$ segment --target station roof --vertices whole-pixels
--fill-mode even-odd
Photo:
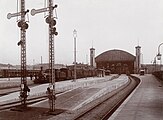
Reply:
[[[135,61],[136,57],[133,55],[127,52],[122,50],[118,50],[114,49],[115,50],[110,50],[102,53],[95,58],[95,61],[98,62],[108,62],[123,61]]]

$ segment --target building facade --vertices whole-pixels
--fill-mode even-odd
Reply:
[[[92,46],[92,48],[90,48],[90,66],[92,67],[96,67],[95,58],[95,50]]]
[[[141,47],[139,46],[134,47],[136,48],[136,54],[135,67],[135,73],[139,73],[139,72],[141,68]]]
[[[102,53],[95,58],[96,66],[97,68],[101,69],[110,70],[112,74],[113,73],[119,73],[117,74],[126,73],[134,73],[134,69],[136,57],[133,55],[125,51],[121,50],[113,49],[115,50],[110,50]]]

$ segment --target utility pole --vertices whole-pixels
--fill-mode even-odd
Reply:
[[[7,18],[9,19],[13,17],[17,17],[20,16],[20,20],[18,22],[18,26],[20,29],[21,34],[20,36],[21,38],[19,42],[18,41],[18,46],[21,46],[21,87],[20,96],[22,108],[26,108],[27,107],[26,103],[27,97],[27,90],[29,93],[29,89],[27,89],[28,87],[27,88],[27,83],[26,72],[27,74],[26,67],[26,30],[28,29],[28,25],[26,19],[25,21],[25,16],[27,12],[28,14],[29,10],[25,10],[25,0],[20,0],[21,11],[16,13],[10,14],[12,13],[8,13]]]
[[[42,59],[42,55],[41,58],[41,66],[43,64]]]
[[[48,12],[48,17],[47,15],[45,22],[46,20],[46,22],[49,26],[49,79],[50,85],[49,83],[48,91],[50,92],[49,95],[50,108],[50,112],[54,112],[55,110],[55,97],[56,99],[55,92],[55,73],[54,64],[55,60],[54,53],[55,55],[54,46],[54,35],[58,35],[58,32],[56,32],[56,26],[55,28],[56,22],[57,21],[53,18],[58,18],[53,16],[53,12],[54,8],[57,8],[57,5],[54,5],[53,7],[53,0],[48,0],[48,7],[39,9],[38,10],[32,9],[31,11],[31,15],[33,16],[38,13],[47,12]]]
[[[8,81],[10,81],[10,64],[8,62]]]
[[[77,36],[77,32],[74,28],[73,34],[74,40],[74,80],[72,81],[76,81],[76,40]]]
[[[160,45],[159,43],[158,50],[157,59],[160,60],[160,72],[161,70],[161,57],[160,48],[162,44],[163,46],[163,43],[161,43]]]

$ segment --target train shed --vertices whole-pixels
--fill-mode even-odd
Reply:
[[[125,51],[121,50],[113,49],[115,50],[110,50],[102,53],[95,58],[96,66],[97,68],[101,69],[110,70],[112,74],[113,73],[117,73],[121,74],[122,73],[134,73],[134,66],[136,58],[135,56]]]

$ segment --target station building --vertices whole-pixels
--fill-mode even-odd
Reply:
[[[112,50],[110,50],[106,51],[95,57],[93,56],[95,53],[95,49],[90,48],[90,60],[92,61],[93,58],[95,58],[95,63],[91,62],[90,61],[91,66],[93,66],[97,68],[97,69],[101,69],[110,70],[112,74],[113,73],[120,74],[126,73],[124,74],[129,73],[138,73],[140,69],[141,65],[140,60],[141,53],[140,48],[142,47],[138,46],[134,48],[136,48],[136,54],[135,56],[131,54],[128,52],[121,50],[116,49]],[[93,49],[93,53],[92,51]]]

